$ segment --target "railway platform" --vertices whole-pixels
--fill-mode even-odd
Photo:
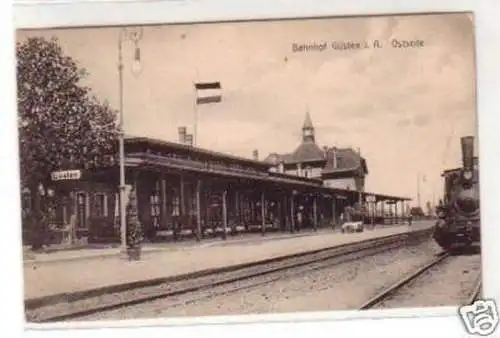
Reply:
[[[147,246],[143,248],[143,255],[141,261],[127,261],[120,258],[118,247],[100,250],[77,250],[56,252],[49,254],[38,254],[24,261],[24,299],[28,300],[96,289],[168,277],[256,261],[351,243],[395,234],[409,232],[429,228],[433,225],[433,221],[418,221],[409,226],[405,224],[396,226],[386,226],[358,233],[343,234],[331,229],[320,229],[316,232],[306,231],[293,234],[283,234],[253,235],[231,238],[225,241],[219,239],[202,242],[183,242]]]

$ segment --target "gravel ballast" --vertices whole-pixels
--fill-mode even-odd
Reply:
[[[138,305],[104,312],[80,318],[80,320],[95,320],[104,319],[108,320],[186,316],[230,315],[274,313],[305,311],[322,311],[355,309],[365,301],[385,288],[434,258],[441,250],[434,242],[428,241],[421,244],[392,250],[372,256],[330,267],[314,269],[298,269],[277,278],[269,276],[257,278],[253,280],[238,282],[238,285],[225,285],[184,295],[149,302]],[[421,306],[429,306],[433,303],[430,299],[427,305]]]

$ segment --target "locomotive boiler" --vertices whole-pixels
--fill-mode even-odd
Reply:
[[[477,158],[474,157],[474,136],[461,137],[462,164],[461,168],[450,170],[443,172],[444,182],[444,197],[442,202],[437,209],[438,220],[435,225],[433,236],[434,240],[444,249],[449,251],[460,248],[465,248],[480,243],[480,209],[479,186],[479,176]]]

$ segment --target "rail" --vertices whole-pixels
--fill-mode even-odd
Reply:
[[[380,303],[384,300],[409,283],[414,280],[421,275],[426,271],[440,263],[450,256],[450,252],[441,252],[435,259],[428,263],[423,266],[413,273],[402,279],[381,292],[370,299],[358,308],[361,310],[369,309]]]
[[[449,251],[444,251],[440,253],[432,260],[409,275],[403,278],[374,296],[359,307],[359,310],[364,310],[373,308],[385,301],[402,289],[403,287],[416,280],[424,273],[434,267],[444,262],[453,255]],[[481,288],[481,275],[479,274],[476,280],[469,296],[465,301],[466,304],[471,304],[479,297]]]
[[[410,242],[428,239],[431,232],[428,228],[412,232],[385,236],[384,237],[304,252],[248,263],[207,270],[189,274],[145,282],[141,285],[137,283],[127,285],[104,288],[81,293],[59,295],[52,304],[42,299],[27,301],[25,305],[26,315],[30,322],[51,322],[69,320],[128,306],[135,305],[154,300],[181,295],[226,284],[233,283],[275,273],[282,273],[283,271],[325,262],[329,265],[356,259],[405,245]],[[334,262],[326,262],[333,259],[337,260]]]

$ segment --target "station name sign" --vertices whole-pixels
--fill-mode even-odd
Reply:
[[[66,170],[64,171],[55,171],[51,173],[51,178],[53,181],[72,180],[79,180],[81,177],[81,170]]]

